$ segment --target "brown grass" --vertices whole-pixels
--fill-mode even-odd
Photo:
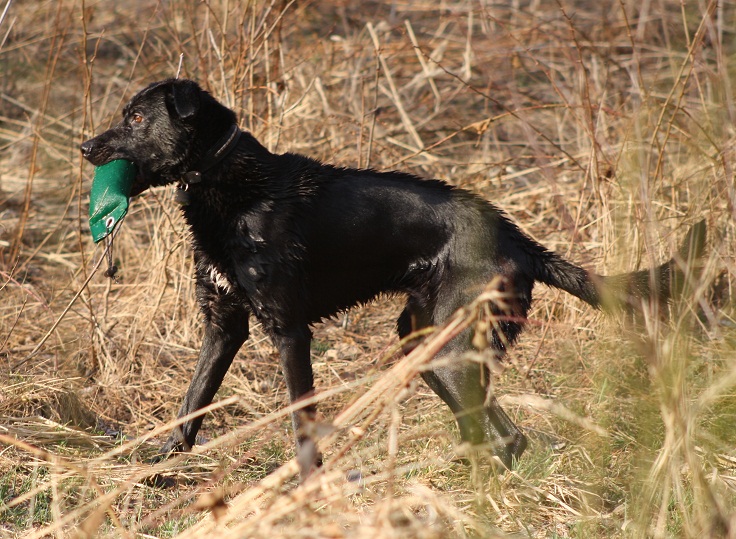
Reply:
[[[515,2],[510,6],[460,2],[239,2],[173,0],[162,3],[12,0],[0,12],[0,536],[245,537],[736,537],[736,383],[733,287],[735,207],[733,129],[735,114],[732,86],[736,5],[726,2]],[[505,406],[529,435],[532,443],[515,472],[495,476],[486,456],[459,445],[451,414],[416,376],[432,355],[426,347],[403,359],[395,352],[394,324],[401,298],[386,298],[316,327],[313,353],[326,466],[298,487],[286,397],[274,351],[257,324],[226,379],[193,453],[152,467],[145,462],[163,441],[188,383],[200,340],[186,232],[169,189],[149,192],[135,200],[115,245],[121,280],[111,283],[95,270],[103,251],[92,244],[86,222],[91,167],[82,163],[77,144],[117,120],[122,104],[142,85],[177,73],[196,79],[238,112],[242,124],[274,151],[296,151],[337,164],[403,170],[447,180],[493,200],[543,243],[598,271],[610,273],[646,267],[670,255],[689,225],[705,217],[710,225],[709,255],[687,298],[666,315],[630,320],[604,317],[559,292],[540,288],[528,330],[493,381]],[[172,490],[156,487],[155,472],[177,484]]]

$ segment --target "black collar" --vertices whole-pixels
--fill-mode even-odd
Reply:
[[[188,185],[202,182],[202,174],[209,170],[221,161],[234,150],[238,143],[240,138],[241,132],[237,125],[233,124],[229,129],[210,149],[200,162],[198,167],[194,170],[185,173],[180,180],[183,184]]]
[[[221,161],[234,150],[240,139],[242,133],[235,123],[230,128],[210,149],[200,162],[197,170],[193,170],[185,173],[181,178],[177,188],[175,200],[181,205],[184,206],[189,204],[190,200],[189,185],[201,183],[203,174]]]

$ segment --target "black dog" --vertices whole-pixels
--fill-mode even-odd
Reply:
[[[336,168],[299,155],[271,153],[250,134],[238,130],[235,115],[190,80],[167,80],[147,86],[125,106],[121,123],[81,145],[82,154],[97,167],[117,158],[134,162],[138,174],[132,196],[148,188],[178,182],[185,218],[191,230],[196,267],[197,294],[205,319],[204,339],[193,379],[182,404],[180,417],[210,404],[239,348],[248,336],[248,319],[252,313],[262,324],[279,350],[291,402],[313,393],[313,376],[310,361],[310,325],[359,303],[367,302],[381,293],[404,293],[409,298],[396,327],[402,339],[419,329],[443,322],[457,309],[476,297],[494,276],[501,276],[505,289],[514,299],[488,331],[488,343],[500,353],[517,338],[531,303],[533,285],[537,281],[565,290],[595,307],[632,303],[641,297],[667,301],[680,273],[675,258],[655,269],[611,277],[597,276],[567,261],[527,237],[496,207],[468,192],[435,180],[423,180],[404,173]],[[489,374],[482,365],[457,359],[423,374],[424,381],[448,404],[456,416],[463,441],[489,445],[508,468],[526,447],[526,438],[487,390]],[[165,453],[190,449],[203,419],[199,415],[175,431],[161,451]],[[704,248],[705,224],[701,223],[692,228],[680,253],[680,262],[699,256]],[[472,346],[469,330],[448,344],[441,355],[460,355]],[[306,440],[299,426],[303,415],[314,416],[314,406],[293,417],[298,445]]]

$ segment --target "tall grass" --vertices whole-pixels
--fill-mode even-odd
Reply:
[[[728,2],[569,2],[498,5],[465,2],[311,3],[288,1],[114,2],[13,0],[0,17],[0,529],[0,536],[145,536],[486,537],[510,534],[535,537],[736,537],[736,464],[733,278],[734,274],[734,104],[731,80],[736,6]],[[227,376],[193,454],[152,466],[146,463],[166,437],[193,369],[200,339],[186,231],[169,189],[151,191],[135,200],[114,247],[120,278],[113,283],[96,271],[102,252],[91,243],[85,219],[91,171],[76,150],[80,141],[116,122],[125,101],[147,82],[178,75],[194,78],[237,112],[241,123],[274,152],[295,151],[341,165],[405,170],[474,190],[496,203],[543,243],[602,273],[648,267],[670,256],[689,225],[705,217],[711,230],[708,255],[691,279],[686,296],[666,313],[645,312],[634,320],[600,316],[572,298],[541,288],[526,332],[493,381],[498,395],[531,439],[516,471],[495,475],[487,457],[460,445],[451,414],[417,378],[435,346],[475,308],[470,306],[411,357],[399,358],[393,329],[401,299],[386,298],[315,328],[314,359],[326,466],[297,487],[287,403],[275,353],[258,325]]]

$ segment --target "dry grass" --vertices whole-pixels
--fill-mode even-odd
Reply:
[[[514,2],[511,8],[482,2],[238,2],[12,0],[0,21],[0,536],[247,537],[736,537],[736,384],[734,311],[730,293],[735,272],[734,105],[732,83],[736,5],[731,2]],[[705,216],[712,232],[707,260],[688,297],[663,318],[607,319],[556,291],[540,289],[528,330],[494,381],[507,408],[530,435],[531,445],[515,472],[495,476],[482,452],[465,460],[450,413],[415,376],[432,354],[425,348],[402,360],[395,352],[394,324],[401,300],[385,299],[316,328],[313,352],[327,465],[307,482],[297,487],[285,394],[274,351],[257,325],[224,383],[193,454],[152,467],[144,462],[162,444],[191,373],[200,339],[186,234],[169,190],[150,192],[136,200],[115,245],[121,280],[112,284],[94,269],[102,251],[92,243],[85,220],[91,167],[83,165],[76,146],[117,119],[122,104],[142,85],[178,73],[198,80],[239,113],[242,124],[274,151],[295,151],[338,164],[410,171],[472,189],[506,209],[530,234],[587,266],[610,273],[648,266],[668,255],[689,225]],[[155,486],[154,472],[177,482],[173,490]]]

